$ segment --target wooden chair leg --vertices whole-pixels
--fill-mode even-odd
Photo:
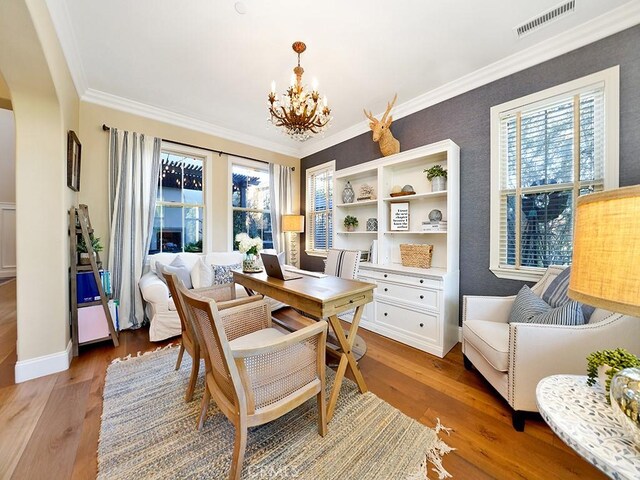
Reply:
[[[176,365],[175,370],[177,370],[180,368],[184,352],[185,349],[183,344],[181,343],[178,356]]]
[[[192,400],[198,377],[199,369],[200,364],[199,355],[198,356],[194,354],[194,358],[192,358],[192,366],[190,378],[186,393],[186,402],[190,402]]]
[[[201,412],[197,427],[198,430],[201,430],[203,426],[206,419],[206,416],[210,399],[210,393],[205,379],[205,387],[204,394],[202,399],[201,408]]]
[[[327,417],[326,412],[325,391],[324,384],[320,391],[317,395],[318,423],[318,432],[323,438],[327,432]]]
[[[236,433],[235,434],[235,440],[233,456],[229,479],[232,480],[240,480],[246,447],[247,439],[247,429],[246,420],[242,414],[235,424]]]

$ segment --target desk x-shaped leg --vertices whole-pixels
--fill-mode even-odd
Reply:
[[[341,350],[340,360],[332,389],[327,406],[327,421],[330,421],[334,413],[341,386],[348,365],[353,374],[359,389],[362,394],[368,391],[366,384],[353,354],[352,349],[356,339],[356,335],[361,317],[365,305],[361,305],[356,308],[347,339],[343,328],[337,315],[330,316],[328,319],[331,326],[334,331]]]

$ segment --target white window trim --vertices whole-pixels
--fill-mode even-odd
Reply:
[[[204,203],[203,207],[204,211],[203,240],[203,252],[211,251],[212,247],[212,236],[210,230],[213,224],[212,215],[213,208],[212,189],[208,187],[209,179],[213,177],[212,173],[213,165],[213,157],[212,152],[206,150],[173,143],[166,141],[162,141],[161,146],[161,152],[168,152],[176,155],[180,155],[197,158],[203,160],[203,197]]]
[[[500,118],[503,113],[552,98],[556,96],[566,94],[592,86],[604,85],[605,144],[604,149],[604,190],[617,188],[619,183],[619,65],[524,97],[492,107],[490,112],[491,124],[491,192],[490,249],[490,269],[497,277],[501,278],[537,282],[544,274],[544,269],[531,267],[509,268],[500,266]]]
[[[233,235],[233,212],[234,210],[232,197],[233,193],[232,189],[233,183],[233,165],[243,166],[267,171],[269,174],[269,165],[263,162],[247,159],[245,158],[228,155],[228,179],[227,186],[228,184],[227,199],[229,207],[228,214],[228,231],[232,237]],[[228,251],[233,251],[234,247],[234,238],[228,239],[229,245]],[[269,210],[268,213],[272,213]]]
[[[308,233],[311,228],[310,221],[311,217],[309,214],[309,197],[306,189],[308,185],[309,176],[321,170],[332,170],[335,177],[335,167],[336,161],[333,160],[307,169],[305,173],[305,205],[306,223],[305,228]],[[328,254],[328,250],[318,250],[309,248],[309,234],[305,235],[305,253],[310,256],[326,258]],[[335,198],[334,203],[335,205]]]

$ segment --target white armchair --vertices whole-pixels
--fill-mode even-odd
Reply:
[[[640,319],[626,315],[614,313],[597,308],[591,316],[588,324],[577,326],[552,325],[527,323],[508,323],[515,296],[503,297],[463,296],[463,344],[464,364],[467,369],[476,368],[485,378],[507,401],[513,410],[513,427],[520,432],[524,430],[525,412],[538,412],[534,390],[541,379],[554,374],[586,374],[586,356],[595,350],[624,348],[636,354],[640,354]],[[541,280],[531,288],[539,297],[565,267],[551,266],[547,270]]]

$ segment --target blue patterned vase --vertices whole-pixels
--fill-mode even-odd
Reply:
[[[353,203],[355,197],[355,193],[349,181],[348,181],[345,186],[342,193],[342,197],[343,203]]]

